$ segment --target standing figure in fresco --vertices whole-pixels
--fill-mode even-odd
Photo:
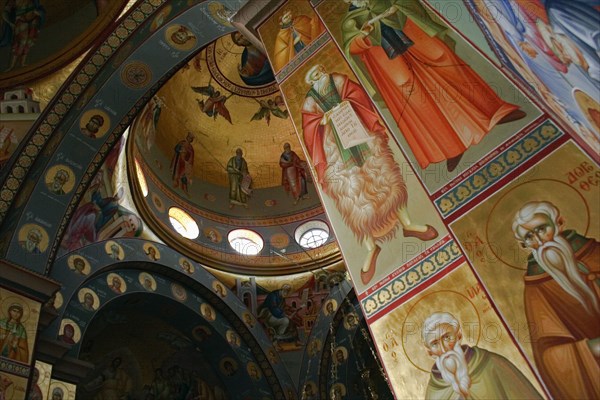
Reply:
[[[454,42],[448,35],[448,29],[432,20],[422,4],[416,0],[343,0],[351,5],[342,22],[343,45],[346,55],[371,94],[380,93],[421,168],[425,168],[431,163],[446,161],[448,171],[456,168],[464,152],[472,145],[479,143],[494,126],[523,118],[526,114],[515,105],[504,102],[482,78],[453,52]],[[371,88],[370,81],[376,86]]]
[[[5,71],[10,71],[18,65],[22,67],[27,65],[26,61],[30,50],[38,36],[39,30],[43,23],[45,18],[45,10],[41,5],[39,0],[6,0],[0,23],[0,47],[11,44],[11,54],[10,67]]]
[[[34,367],[33,369],[31,381],[32,379],[32,381],[27,400],[43,400],[44,397],[41,388],[40,388],[38,383],[39,379],[39,371],[37,367]]]
[[[23,306],[19,303],[14,303],[9,306],[7,317],[0,319],[0,356],[16,361],[24,363],[28,363],[29,359],[29,353],[27,333],[21,321],[23,314]]]
[[[293,16],[291,10],[285,10],[280,19],[280,29],[277,34],[274,49],[273,65],[276,71],[280,70],[294,58],[305,46],[309,44],[321,33],[323,29],[318,19],[303,15]]]
[[[538,399],[542,398],[529,381],[511,361],[500,355],[475,346],[461,345],[462,331],[459,321],[451,314],[446,312],[435,312],[424,321],[422,329],[422,339],[428,355],[435,359],[424,399]]]
[[[305,162],[293,151],[292,151],[289,143],[285,143],[283,147],[284,150],[279,159],[279,164],[282,169],[282,184],[286,192],[287,193],[292,195],[294,200],[293,205],[297,204],[300,199],[307,199],[308,197],[307,179],[305,166]]]
[[[308,92],[302,108],[304,141],[317,173],[317,177],[325,193],[333,199],[346,224],[352,231],[359,241],[364,243],[368,251],[366,259],[360,273],[363,284],[369,283],[375,272],[377,257],[381,249],[375,241],[386,241],[394,238],[396,230],[402,225],[404,237],[413,237],[425,241],[435,239],[439,234],[433,226],[415,224],[410,219],[407,208],[408,193],[399,167],[388,144],[389,138],[385,127],[381,122],[368,97],[360,85],[352,81],[345,75],[334,73],[329,74],[322,65],[317,64],[308,71],[305,77],[306,83],[312,87]],[[333,109],[343,102],[348,102],[371,138],[369,142],[350,147],[345,149],[341,146],[338,134],[330,119]]]
[[[234,44],[244,48],[241,57],[241,63],[238,67],[238,72],[240,77],[244,83],[250,86],[261,86],[274,82],[274,77],[273,72],[265,54],[261,51],[239,32],[237,31],[231,33],[231,38]]]
[[[101,182],[97,182],[91,186],[91,201],[78,208],[75,212],[63,239],[60,246],[68,250],[72,251],[91,243],[110,238],[139,236],[143,229],[143,224],[139,217],[118,204],[123,197],[123,188],[119,189],[114,196],[103,197],[99,189]]]
[[[229,181],[229,208],[233,208],[235,204],[248,208],[247,202],[250,194],[249,186],[246,182],[250,179],[250,177],[246,160],[242,157],[243,153],[241,148],[236,148],[236,155],[230,158],[227,164],[227,170]]]
[[[600,243],[594,239],[585,237],[572,230],[565,230],[565,222],[559,211],[552,203],[544,201],[534,201],[525,204],[514,216],[512,228],[514,235],[524,248],[531,251],[528,261],[524,292],[526,314],[530,330],[533,354],[541,376],[554,398],[600,398],[600,385],[598,379],[600,373]]]
[[[192,143],[194,139],[194,135],[189,131],[185,139],[178,142],[174,149],[174,153],[171,162],[173,185],[177,189],[181,184],[181,189],[189,196],[188,187],[192,182],[192,178],[194,159],[194,150]]]

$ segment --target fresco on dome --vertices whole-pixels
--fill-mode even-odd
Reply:
[[[600,274],[600,217],[598,207],[600,196],[599,188],[600,168],[572,142],[568,142],[530,170],[480,204],[467,215],[453,223],[451,227],[488,290],[492,298],[527,355],[534,363],[553,397],[558,398],[568,397],[593,398],[600,394],[598,386],[591,384],[598,372],[598,364],[593,360],[598,354],[597,345],[600,340]],[[565,369],[572,371],[568,379],[563,379]]]
[[[531,0],[527,1],[505,0],[498,1],[478,0],[470,0],[466,2],[470,7],[502,63],[515,72],[522,82],[544,101],[546,105],[564,121],[570,125],[584,142],[597,151],[600,145],[600,106],[598,96],[600,89],[600,57],[597,50],[599,45],[592,39],[600,33],[600,11],[594,2],[578,0],[572,2]]]
[[[433,285],[414,296],[402,305],[371,324],[371,330],[377,339],[377,346],[393,389],[397,398],[519,398],[538,399],[547,397],[527,360],[514,344],[511,334],[494,309],[473,272],[467,264],[463,263]]]
[[[512,84],[497,68],[418,0],[403,1],[393,0],[344,1],[328,0],[318,6],[317,11],[368,93],[375,103],[430,193],[438,190],[539,116],[540,112],[517,87]]]
[[[40,78],[58,70],[72,61],[91,45],[104,29],[110,25],[122,10],[128,1],[88,0],[83,1],[73,0],[8,0],[0,4],[0,61],[0,87],[5,87]]]
[[[39,303],[0,287],[0,358],[2,361],[3,368],[8,368],[15,363],[30,365],[37,331],[38,321],[40,313],[40,303]]]
[[[308,46],[318,38],[325,30],[320,20],[310,5],[309,1],[297,1],[289,2],[283,7],[278,10],[265,21],[258,29],[272,64],[274,70],[277,74],[287,65],[295,59]]]
[[[61,254],[72,251],[93,243],[119,237],[136,237],[141,235],[143,228],[143,223],[138,215],[121,205],[125,198],[125,187],[113,187],[113,181],[119,155],[123,148],[124,139],[120,140],[106,158],[104,163],[93,179],[91,185],[84,195],[67,228],[61,244]],[[115,242],[107,242],[105,249],[107,254],[117,260],[124,259],[124,250]]]
[[[334,44],[330,42],[315,53],[282,84],[281,88],[307,153],[332,225],[342,227],[335,231],[357,291],[362,292],[371,285],[389,274],[445,236],[445,228],[433,209],[427,196],[385,126],[366,93]]]

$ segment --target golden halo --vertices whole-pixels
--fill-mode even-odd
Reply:
[[[147,256],[150,257],[149,252],[150,252],[150,248],[153,248],[154,249],[157,260],[160,260],[161,256],[160,252],[157,247],[152,244],[148,242],[147,242],[143,244],[143,249]]]
[[[116,242],[112,240],[106,242],[105,246],[104,246],[106,254],[110,256],[112,255],[112,251],[111,246],[116,245],[118,249],[118,256],[119,260],[123,260],[125,256],[125,253],[122,247]]]
[[[140,284],[144,289],[148,290],[155,291],[157,287],[157,285],[156,281],[152,275],[147,272],[141,272],[138,276],[138,280]],[[146,279],[150,279],[150,289],[146,288],[144,284],[144,283]]]
[[[195,270],[195,268],[192,262],[188,259],[184,257],[181,257],[179,260],[179,265],[185,273],[193,274]],[[190,266],[189,272],[184,269],[183,265],[184,261],[188,263]]]
[[[86,293],[90,293],[94,299],[94,304],[92,308],[93,308],[95,312],[100,306],[100,300],[97,294],[91,289],[87,288],[83,288],[79,290],[78,295],[78,299],[79,301],[83,306],[84,302],[84,298]]]
[[[208,9],[211,16],[219,23],[224,26],[232,27],[232,25],[226,16],[226,9],[224,5],[217,1],[213,1],[208,4]]]
[[[210,305],[206,303],[202,303],[200,306],[200,311],[202,316],[208,321],[215,321],[216,317],[216,313],[213,307]]]
[[[93,138],[97,139],[102,137],[110,130],[111,126],[111,122],[110,117],[105,111],[98,109],[92,109],[85,112],[80,119],[79,124],[80,129],[82,135],[89,137],[93,133],[85,133],[88,131],[84,130],[86,126],[92,117],[97,116],[102,117],[103,121],[102,125],[98,127],[98,131],[93,134]]]
[[[121,285],[120,289],[121,293],[125,293],[127,291],[127,287],[126,283],[122,277],[116,273],[109,273],[106,279],[106,281],[109,287],[113,285],[112,284],[113,278],[117,278],[120,281]]]
[[[178,24],[175,24],[170,26],[165,29],[165,38],[169,45],[178,50],[183,51],[187,51],[192,49],[196,45],[197,39],[193,32],[186,26]],[[188,39],[183,43],[177,43],[172,40],[172,35],[180,29],[184,30],[186,32]]]
[[[527,260],[530,252],[520,246],[512,231],[512,221],[515,214],[523,205],[532,200],[541,201],[549,201],[557,207],[561,215],[565,217],[568,229],[573,229],[585,236],[589,228],[590,222],[590,214],[589,207],[584,197],[576,189],[564,182],[552,179],[536,179],[519,184],[509,190],[498,199],[490,211],[486,224],[485,239],[490,245],[489,250],[498,260],[509,267],[523,271],[527,270]]]
[[[477,345],[481,334],[481,319],[475,305],[465,296],[458,292],[450,290],[442,290],[430,293],[424,296],[415,303],[408,312],[402,326],[401,338],[403,350],[410,363],[416,368],[426,373],[430,372],[433,361],[426,351],[421,334],[424,320],[435,312],[449,312],[460,322],[463,336],[462,343],[472,345]]]
[[[54,181],[54,178],[58,171],[61,170],[65,171],[68,175],[67,180],[62,187],[64,194],[71,192],[75,184],[75,174],[71,168],[63,164],[58,164],[49,168],[47,173],[45,177],[45,182],[48,189],[51,190],[52,185]]]
[[[582,112],[596,131],[600,133],[600,104],[592,97],[585,92],[579,89],[573,89],[573,96],[576,101]]]
[[[334,299],[328,299],[323,306],[323,313],[328,316],[332,314],[335,315],[336,311],[337,311],[338,307],[337,301]],[[333,311],[331,314],[327,309],[328,304],[332,304],[333,306]]]
[[[222,240],[222,236],[218,230],[216,228],[212,227],[205,227],[203,231],[204,236],[209,240],[214,243],[220,243]],[[214,239],[211,239],[210,235],[211,231],[214,235]]]
[[[230,357],[225,357],[220,360],[219,364],[219,368],[222,373],[226,375],[227,373],[224,366],[225,362],[230,362],[233,366],[234,370],[234,374],[238,370],[239,366],[237,362],[234,358]]]
[[[81,272],[81,274],[88,276],[91,271],[91,267],[89,263],[86,258],[77,254],[74,254],[69,256],[67,262],[69,269],[73,272],[79,275],[79,271],[77,271],[74,265],[74,264],[75,259],[82,259],[84,263],[84,267]]]
[[[80,328],[76,322],[71,319],[66,318],[61,321],[59,335],[63,335],[64,331],[65,325],[70,324],[74,329],[74,333],[73,340],[76,344],[80,341],[81,337],[81,332]]]
[[[54,301],[53,305],[56,310],[60,309],[64,303],[64,299],[61,293],[60,292],[56,292]]]
[[[10,296],[3,299],[1,305],[2,315],[8,317],[8,310],[11,305],[16,303],[22,306],[23,312],[20,321],[21,323],[25,323],[28,319],[30,315],[30,309],[26,299],[21,298],[14,296]]]
[[[176,283],[171,283],[171,292],[175,299],[181,302],[185,302],[187,299],[187,292],[185,288],[181,285]]]
[[[28,223],[23,225],[19,230],[18,239],[19,243],[25,243],[26,241],[27,235],[29,231],[35,228],[41,233],[41,239],[38,245],[39,251],[41,253],[45,252],[48,247],[49,243],[49,238],[48,234],[44,228],[39,225],[35,224]],[[23,246],[22,248],[27,251],[25,247]]]
[[[54,380],[53,379],[51,385],[50,383],[49,391],[48,396],[49,394],[49,398],[52,398],[52,392],[56,387],[60,388],[63,392],[63,399],[68,399],[70,398],[69,393],[70,395],[70,392],[66,385],[62,382]]]

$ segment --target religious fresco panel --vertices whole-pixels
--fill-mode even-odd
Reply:
[[[465,252],[525,353],[535,364],[553,396],[557,398],[574,395],[584,398],[597,397],[600,392],[593,377],[598,375],[598,365],[594,361],[594,345],[600,333],[599,284],[600,247],[597,241],[600,237],[599,190],[600,169],[577,145],[569,141],[451,225],[452,229]],[[562,379],[565,365],[569,365],[569,379]],[[574,356],[583,361],[574,363]],[[583,330],[576,325],[582,323]]]
[[[37,360],[36,359],[31,377],[31,381],[28,394],[28,399],[33,400],[49,400],[49,390],[53,365]]]
[[[597,45],[592,38],[599,34],[600,12],[592,2],[584,1],[566,2],[562,1],[548,2],[537,0],[527,1],[503,0],[499,1],[477,0],[470,0],[466,3],[486,35],[486,37],[503,65],[510,69],[531,92],[538,97],[557,115],[572,128],[582,142],[590,149],[597,152],[600,144],[600,106],[597,93],[600,89],[600,60],[597,50]]]
[[[428,197],[397,146],[366,93],[334,44],[330,41],[280,85],[303,144],[321,193],[321,197],[335,231],[357,291],[362,292],[438,241],[444,239],[446,230],[431,204]],[[329,85],[329,100],[318,96],[315,89],[324,82]],[[338,103],[346,107],[333,107]]]
[[[39,316],[40,314],[40,303],[3,288],[0,286],[0,350],[1,370],[3,371],[22,374],[24,371],[26,377],[29,373],[29,367],[31,363]]]
[[[467,170],[514,134],[542,115],[522,91],[512,83],[466,39],[459,35],[426,6],[417,1],[370,0],[358,7],[349,2],[330,0],[319,4],[317,11],[337,44],[383,116],[429,193],[436,193],[447,183]]]
[[[447,398],[462,392],[480,398],[548,398],[543,387],[537,379],[528,361],[514,343],[513,335],[503,322],[468,264],[462,263],[433,285],[420,291],[401,306],[372,323],[370,327],[377,340],[378,350],[397,398]],[[449,373],[447,366],[454,372]]]

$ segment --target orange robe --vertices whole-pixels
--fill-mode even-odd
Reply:
[[[427,17],[427,13],[417,1],[397,0],[371,0],[369,9],[357,9],[349,11],[342,24],[345,51],[350,61],[357,69],[358,75],[364,78],[368,75],[388,108],[421,168],[425,168],[431,163],[437,163],[462,154],[472,145],[479,143],[490,130],[505,116],[519,108],[515,105],[504,102],[484,80],[448,47],[438,36],[444,34],[445,28]],[[393,4],[400,9],[395,15],[381,21],[403,31],[414,43],[406,52],[392,59],[388,57],[381,44],[380,22],[375,22],[375,30],[368,36],[361,35],[360,29],[366,21],[386,11]]]
[[[541,376],[555,399],[600,399],[600,366],[588,347],[587,340],[600,337],[600,314],[589,315],[578,301],[562,289],[558,283],[545,272],[540,273],[539,266],[531,259],[525,280],[525,307],[532,343],[534,357]],[[600,297],[600,243],[592,239],[587,239],[570,230],[564,234],[573,247],[579,266],[586,269],[580,274],[594,291],[597,297]]]
[[[294,47],[294,37],[292,29],[300,36],[300,39],[306,46],[311,42],[323,31],[323,27],[319,22],[317,18],[311,18],[305,15],[299,15],[293,18],[291,26],[286,28],[281,28],[277,35],[274,48],[273,66],[275,71],[278,72],[296,56],[296,51]]]

